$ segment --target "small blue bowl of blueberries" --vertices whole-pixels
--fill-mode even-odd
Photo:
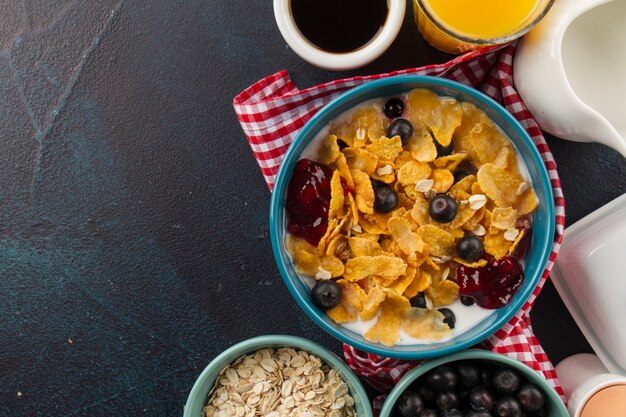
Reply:
[[[560,396],[544,378],[534,370],[518,361],[493,352],[479,349],[472,349],[434,360],[428,361],[408,372],[394,388],[386,399],[381,410],[380,417],[567,417],[569,414]]]

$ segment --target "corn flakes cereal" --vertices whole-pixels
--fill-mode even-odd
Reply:
[[[369,214],[373,213],[374,199],[374,192],[370,178],[367,174],[357,169],[350,170],[350,172],[355,183],[355,189],[356,197],[355,199],[356,205],[359,211]]]
[[[331,189],[331,197],[329,210],[328,214],[329,218],[338,217],[339,212],[343,210],[344,206],[344,192],[339,171],[334,171],[331,181],[330,185]]]
[[[489,163],[494,163],[502,150],[506,148],[511,148],[510,142],[503,136],[497,128],[482,124],[478,124],[470,131],[467,143],[467,151],[470,158],[480,166]]]
[[[489,253],[497,259],[507,255],[512,242],[504,238],[505,231],[492,226],[490,226],[483,240],[484,248],[485,252]]]
[[[346,185],[350,188],[354,188],[354,182],[348,165],[346,161],[346,157],[342,152],[335,161],[335,165],[341,176],[346,181]]]
[[[372,140],[372,142],[365,147],[366,150],[382,159],[390,161],[394,161],[398,154],[403,151],[402,143],[399,136],[395,136],[391,138],[388,138],[384,136],[380,136],[378,139]]]
[[[400,217],[392,217],[387,223],[388,228],[393,238],[402,252],[408,256],[423,252],[425,246],[424,242],[417,234],[413,232],[410,222],[404,218]]]
[[[412,116],[411,120],[419,119],[419,121],[430,128],[433,133],[434,138],[443,146],[448,146],[452,140],[452,136],[455,130],[461,123],[463,112],[462,108],[459,102],[452,98],[441,98],[431,91],[424,89],[414,89],[407,97],[408,112]]]
[[[417,231],[417,235],[425,242],[428,247],[429,254],[439,257],[454,255],[455,241],[454,236],[450,233],[441,228],[434,225],[421,225]]]
[[[431,277],[428,273],[423,270],[417,269],[414,276],[413,281],[409,284],[405,290],[404,295],[409,299],[415,296],[419,293],[425,290],[429,286],[431,281]]]
[[[491,224],[495,227],[502,230],[514,229],[516,226],[518,215],[517,211],[511,207],[502,208],[498,207],[492,211],[492,219]]]
[[[363,320],[369,320],[375,317],[379,310],[381,303],[386,299],[386,293],[380,285],[376,284],[369,289],[367,293],[367,297],[360,312],[360,318]]]
[[[523,230],[517,236],[513,242],[512,242],[508,252],[509,256],[510,255],[514,252],[517,246],[526,234],[526,232],[527,231]]]
[[[428,295],[433,302],[433,306],[437,307],[441,307],[446,306],[453,303],[459,296],[459,287],[455,281],[444,280],[432,285],[426,289],[426,295]]]
[[[346,262],[345,267],[344,278],[351,282],[356,282],[369,276],[392,277],[398,277],[405,274],[407,265],[402,259],[395,257],[382,255],[376,256],[364,256],[352,258]]]
[[[446,193],[453,184],[454,180],[453,174],[449,170],[445,169],[437,169],[433,171],[432,176],[434,183],[432,187],[437,193]]]
[[[515,205],[517,209],[519,215],[525,215],[533,212],[537,207],[539,203],[536,193],[531,189],[527,189],[519,198]]]
[[[341,153],[339,147],[337,143],[337,136],[333,135],[328,135],[326,139],[323,142],[321,147],[319,156],[319,160],[322,164],[329,165],[335,162]]]
[[[372,175],[371,175],[373,179],[389,184],[393,183],[395,180],[395,164],[389,161],[379,160],[377,168]]]
[[[393,346],[397,341],[401,327],[401,319],[411,308],[408,300],[392,291],[388,291],[387,296],[380,306],[380,314],[376,322],[365,335],[368,340],[380,342],[388,346]]]
[[[342,276],[344,272],[344,264],[340,259],[333,255],[325,255],[320,260],[320,268],[330,273],[332,278],[334,278]]]
[[[421,163],[417,161],[409,161],[400,167],[397,174],[398,182],[405,187],[409,187],[424,179],[428,179],[430,175],[432,170],[427,164]]]
[[[410,336],[416,338],[433,341],[442,339],[449,336],[451,332],[450,327],[443,322],[444,318],[443,314],[436,310],[423,309],[417,308],[412,308],[402,317],[401,328]]]
[[[347,148],[343,150],[348,167],[353,170],[359,170],[366,173],[368,175],[373,175],[377,167],[378,161],[378,157],[372,154],[366,150],[361,148]]]
[[[344,306],[343,304],[339,304],[339,305],[333,308],[326,311],[326,314],[335,322],[339,324],[343,323],[350,322],[357,320],[359,316],[357,311],[355,309]]]
[[[456,197],[456,193],[459,191],[463,191],[467,194],[472,194],[472,186],[476,181],[476,175],[468,175],[453,185],[450,189],[450,193]]]
[[[440,157],[434,160],[433,163],[437,168],[444,168],[450,171],[454,171],[460,164],[462,162],[467,158],[467,152],[460,152],[449,155]]]
[[[419,162],[428,162],[435,161],[437,157],[437,150],[432,138],[427,129],[423,128],[416,131],[412,137],[408,140],[407,149],[409,150],[412,157]]]
[[[348,242],[351,253],[354,257],[365,256],[369,256],[382,255],[382,250],[381,246],[378,242],[378,239],[374,240],[358,236],[348,238]]]
[[[495,164],[489,163],[482,166],[479,170],[477,176],[478,182],[482,191],[493,201],[497,207],[510,207],[515,203],[518,197],[516,193],[521,181],[519,178],[512,177],[506,170],[498,167]]]
[[[373,320],[375,324],[364,332],[365,339],[391,346],[398,342],[402,331],[408,336],[430,341],[449,337],[452,331],[437,308],[450,305],[459,298],[459,285],[454,279],[460,267],[483,268],[491,261],[512,255],[526,234],[526,229],[518,232],[517,225],[528,221],[527,215],[536,209],[539,201],[530,183],[520,173],[514,147],[485,113],[471,104],[439,96],[428,90],[416,88],[407,95],[404,116],[414,125],[414,132],[403,147],[400,136],[387,137],[386,130],[390,123],[377,103],[356,109],[350,116],[330,125],[330,134],[321,142],[317,161],[333,170],[326,180],[328,200],[327,219],[317,219],[325,230],[317,230],[319,240],[311,241],[288,234],[285,245],[299,274],[318,280],[335,280],[343,292],[339,305],[326,311],[328,317],[338,323]],[[430,214],[431,199],[445,193],[456,201],[456,211],[451,221],[439,224]],[[478,259],[465,260],[461,248],[457,254],[457,243],[468,235],[482,240],[484,252]],[[381,186],[395,193],[396,201],[388,210],[379,204]],[[425,297],[427,308],[412,308],[410,300],[421,294]],[[443,146],[451,145],[452,153],[442,156],[438,154],[437,142]]]

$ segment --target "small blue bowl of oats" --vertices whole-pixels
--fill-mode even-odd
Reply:
[[[192,388],[184,408],[184,417],[254,416],[259,415],[269,416],[294,415],[301,411],[307,411],[313,415],[340,417],[373,417],[372,411],[367,394],[357,376],[334,354],[316,343],[299,337],[284,335],[264,335],[245,340],[229,348],[212,360],[199,376]]]

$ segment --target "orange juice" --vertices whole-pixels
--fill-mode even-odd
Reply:
[[[514,35],[520,36],[532,27],[543,15],[551,5],[553,0],[414,0],[414,9],[416,21],[419,29],[423,36],[434,46],[447,52],[461,52],[477,49],[483,46],[504,42]]]

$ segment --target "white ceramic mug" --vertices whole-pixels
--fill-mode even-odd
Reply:
[[[578,354],[569,357],[560,362],[556,367],[557,375],[562,386],[568,403],[568,410],[571,417],[580,417],[583,409],[585,405],[593,395],[597,393],[601,390],[608,387],[622,384],[626,385],[626,377],[620,375],[610,374],[596,355],[590,354]]]
[[[388,13],[387,18],[382,28],[369,42],[359,49],[346,53],[333,53],[322,50],[311,43],[299,30],[291,13],[290,0],[274,0],[274,11],[276,22],[283,37],[291,49],[302,58],[308,62],[321,68],[332,70],[348,70],[361,67],[373,61],[385,52],[395,39],[402,25],[406,7],[406,0],[388,0]]]

